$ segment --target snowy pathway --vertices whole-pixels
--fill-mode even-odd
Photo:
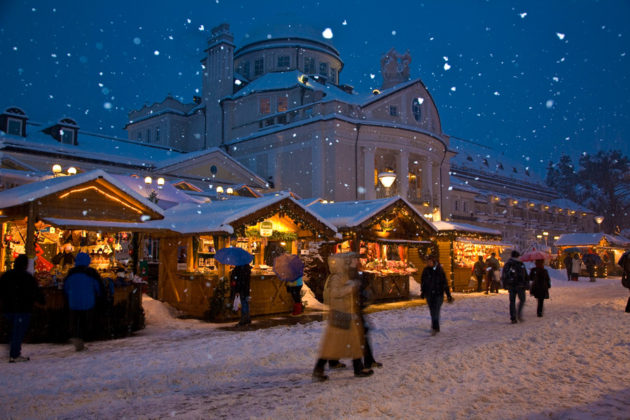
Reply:
[[[222,331],[217,325],[171,318],[161,303],[149,300],[145,302],[149,326],[134,337],[114,341],[90,343],[88,352],[74,353],[69,345],[26,344],[23,351],[33,359],[21,364],[0,363],[0,418],[257,418],[280,419],[322,418],[533,419],[630,419],[630,315],[623,312],[629,292],[621,287],[619,278],[601,279],[595,283],[563,281],[564,273],[551,270],[553,287],[544,318],[535,317],[535,301],[529,297],[525,310],[525,322],[514,325],[509,323],[507,294],[461,296],[452,304],[443,306],[442,332],[434,338],[429,335],[430,320],[426,306],[379,312],[369,315],[374,325],[372,339],[377,359],[386,365],[369,378],[354,378],[351,369],[332,372],[329,382],[313,383],[310,377],[324,323],[319,322],[245,332]]]

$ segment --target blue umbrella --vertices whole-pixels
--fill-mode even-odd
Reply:
[[[236,266],[249,264],[253,259],[253,255],[241,248],[237,247],[226,247],[218,250],[214,257],[217,261],[223,264]]]

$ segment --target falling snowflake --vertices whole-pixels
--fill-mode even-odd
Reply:
[[[154,53],[155,56],[159,56],[160,53],[159,50],[155,50]]]
[[[370,78],[373,79],[375,78],[375,74],[370,74]]]
[[[546,107],[549,109],[553,107],[554,103],[555,102],[551,99],[550,99],[546,101]]]
[[[523,20],[527,15],[527,13],[525,12],[521,13],[519,15]]]
[[[560,79],[556,76],[555,76],[551,79],[555,82],[558,82],[559,80]]]
[[[203,24],[199,26],[198,30],[200,31],[204,31],[205,29],[204,25]]]
[[[456,87],[454,86],[453,86],[449,89],[454,92],[456,91]]]
[[[343,19],[345,20],[342,22],[342,25],[345,25],[343,26],[347,25],[347,20]]]
[[[445,63],[444,66],[444,70],[447,71],[452,67],[447,63]]]
[[[397,33],[396,30],[392,30],[392,34],[394,37]]]
[[[329,28],[325,28],[323,32],[322,31],[322,36],[326,39],[332,39],[333,37],[333,33],[331,29]]]
[[[500,93],[497,91],[496,90],[493,94],[495,95],[493,96],[500,96]]]
[[[556,35],[560,40],[564,40],[565,36],[565,35],[566,34],[557,32]]]
[[[141,39],[139,37],[135,37],[133,40],[133,42],[136,46],[137,45],[141,44]]]

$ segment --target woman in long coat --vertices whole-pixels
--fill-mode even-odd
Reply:
[[[551,286],[550,279],[548,271],[544,267],[544,260],[536,260],[535,265],[530,272],[530,280],[532,280],[531,291],[531,295],[535,297],[538,303],[537,308],[537,317],[543,317],[543,304],[545,299],[549,299],[549,289]]]
[[[572,281],[578,281],[579,275],[580,275],[582,262],[577,253],[573,255],[572,266],[572,272],[571,277]]]
[[[352,359],[355,376],[359,377],[370,376],[374,371],[364,368],[362,361],[364,353],[364,331],[360,316],[358,293],[360,285],[358,279],[358,256],[355,252],[329,255],[328,262],[330,273],[324,288],[324,301],[329,307],[329,313],[326,328],[321,340],[319,357],[313,372],[313,379],[322,381],[328,379],[324,372],[324,368],[327,361],[348,358]]]

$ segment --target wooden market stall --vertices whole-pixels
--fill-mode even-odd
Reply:
[[[94,268],[100,269],[102,276],[114,275],[113,270],[121,241],[131,241],[131,237],[118,232],[133,232],[140,229],[145,220],[162,218],[161,209],[140,195],[130,191],[112,176],[99,170],[72,176],[59,177],[24,185],[0,192],[0,218],[3,232],[2,261],[2,271],[11,268],[13,259],[19,254],[24,253],[31,258],[33,270],[46,299],[45,305],[36,305],[28,338],[32,341],[61,341],[67,338],[67,311],[62,282],[66,272],[73,266],[74,256],[80,251],[88,252],[92,257]],[[108,338],[125,335],[144,326],[140,286],[130,281],[115,288],[113,311],[105,318],[100,306],[96,308],[95,327],[90,338]],[[103,230],[104,225],[118,225],[117,229]],[[6,327],[0,324],[0,336],[6,333]]]
[[[493,229],[460,223],[436,221],[432,223],[438,229],[437,242],[439,259],[451,283],[452,290],[460,292],[476,290],[476,279],[474,283],[475,287],[471,287],[472,267],[480,255],[485,262],[494,251],[497,259],[501,262],[505,250],[512,247],[512,245],[501,242],[502,236],[500,231]]]
[[[563,264],[564,256],[568,253],[572,254],[577,253],[581,255],[585,254],[591,251],[598,255],[603,262],[595,268],[598,277],[605,277],[608,275],[621,275],[622,271],[617,262],[623,253],[630,248],[630,239],[620,236],[601,233],[573,233],[571,234],[562,234],[554,243],[558,250],[558,261]],[[585,270],[583,275],[587,275]]]
[[[325,203],[320,201],[310,203],[308,207],[335,226],[342,236],[337,247],[337,252],[354,251],[361,255],[363,271],[368,277],[368,289],[373,301],[403,300],[409,298],[409,281],[412,276],[417,282],[424,264],[419,255],[425,255],[432,244],[432,240],[437,232],[433,226],[425,220],[409,202],[400,197],[382,199],[346,202]]]
[[[230,307],[229,290],[229,267],[219,263],[214,258],[215,251],[225,247],[238,246],[254,255],[252,266],[250,312],[252,316],[287,312],[292,309],[293,302],[283,282],[277,279],[272,270],[273,259],[282,252],[297,254],[312,240],[331,240],[337,233],[334,227],[308,210],[286,193],[260,197],[223,200],[202,204],[177,206],[165,211],[165,220],[147,223],[152,227],[167,227],[177,233],[163,234],[160,238],[159,299],[168,303],[194,317],[218,320],[235,318],[237,314],[225,308]]]

